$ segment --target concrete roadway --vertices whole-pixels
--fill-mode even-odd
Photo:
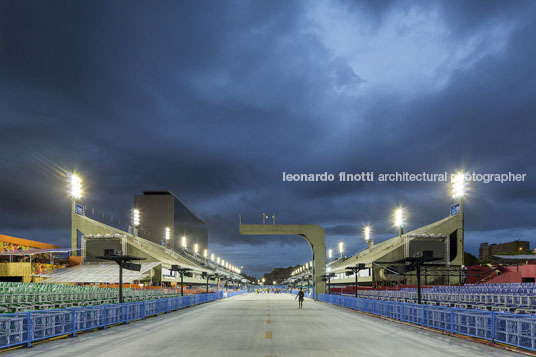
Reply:
[[[247,294],[174,312],[145,320],[79,335],[38,344],[29,349],[21,349],[10,351],[1,355],[14,356],[67,356],[71,357],[92,356],[149,356],[153,357],[170,356],[330,356],[472,356],[506,356],[519,354],[455,337],[451,337],[394,322],[372,317],[323,303],[306,300],[303,309],[299,310],[293,296],[286,294]]]

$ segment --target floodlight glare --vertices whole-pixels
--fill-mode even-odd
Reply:
[[[211,261],[214,261],[215,257],[214,253],[211,253],[210,257]]]
[[[364,239],[367,241],[369,241],[370,237],[370,233],[371,229],[370,226],[365,226],[363,230],[364,235]]]
[[[403,208],[397,208],[395,211],[394,215],[395,225],[397,227],[403,227],[404,225],[404,215]]]
[[[208,250],[206,249],[204,249],[203,254],[204,258],[207,258],[208,256]]]
[[[273,281],[273,285],[276,285],[276,281]]]
[[[220,257],[217,257],[217,264],[220,264]]]
[[[80,199],[82,196],[82,179],[77,175],[73,173],[68,176],[69,195],[74,199]]]
[[[182,236],[181,244],[183,248],[186,248],[187,246],[187,241],[186,236]]]
[[[199,247],[197,243],[195,243],[194,246],[194,251],[197,255],[199,248]]]
[[[458,199],[462,199],[465,193],[465,180],[464,173],[460,172],[452,176],[452,192],[453,198]]]
[[[170,239],[170,229],[171,228],[167,227],[165,229],[165,239],[168,240]]]
[[[330,258],[332,258],[332,253],[333,253],[332,249],[328,249],[328,258],[332,259]]]
[[[340,254],[341,252],[341,255],[344,251],[344,244],[342,241],[338,243],[338,248]]]
[[[136,227],[140,225],[140,213],[139,209],[133,209],[132,222],[134,227]]]

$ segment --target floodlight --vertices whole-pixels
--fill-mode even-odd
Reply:
[[[394,216],[395,226],[398,227],[403,227],[404,225],[404,213],[403,208],[397,208],[395,211]]]
[[[217,264],[220,264],[220,257],[217,257]]]
[[[203,254],[204,258],[207,258],[208,256],[208,250],[206,249],[204,249]]]
[[[344,251],[344,244],[341,240],[338,244],[338,249],[340,254],[341,252],[341,255]]]
[[[273,285],[276,285],[276,281],[273,281]]]
[[[214,261],[215,257],[214,253],[211,253],[210,257],[211,261]]]
[[[332,259],[330,258],[332,258],[332,253],[333,253],[332,249],[328,249],[328,258]]]
[[[370,234],[371,230],[370,226],[365,226],[363,230],[364,237],[365,241],[369,241],[370,239]]]
[[[197,243],[195,243],[194,246],[194,251],[197,255],[199,248],[199,247]]]
[[[181,244],[183,248],[186,248],[187,246],[187,241],[186,236],[182,236]]]
[[[72,199],[80,199],[82,196],[82,179],[77,175],[73,173],[68,176],[69,195],[70,195]]]
[[[140,225],[140,213],[139,209],[133,209],[132,214],[132,223],[134,227],[136,227]]]
[[[453,198],[458,199],[462,199],[465,193],[465,180],[464,173],[462,172],[461,172],[454,174],[451,181]]]
[[[168,240],[170,239],[171,231],[170,233],[170,229],[171,228],[167,227],[165,229],[165,239]]]

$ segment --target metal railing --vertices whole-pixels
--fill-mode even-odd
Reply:
[[[464,335],[490,341],[492,343],[501,343],[530,350],[536,351],[536,315],[523,315],[500,312],[414,304],[410,303],[359,298],[337,295],[319,294],[317,298],[321,301],[355,310],[385,317],[392,319],[441,330],[456,334]]]
[[[141,320],[147,317],[169,312],[196,305],[246,293],[248,291],[243,290],[239,291],[227,292],[220,291],[215,293],[192,295],[161,299],[126,303],[67,308],[4,314],[0,314],[0,349],[6,348],[18,345],[25,345],[30,348],[32,342],[48,339],[58,336],[67,335],[75,336],[77,332],[101,328],[105,329],[112,325],[126,323],[136,320]]]

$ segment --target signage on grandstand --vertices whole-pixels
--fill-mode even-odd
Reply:
[[[85,216],[85,208],[82,204],[76,203],[75,204],[75,213],[82,216]]]
[[[456,204],[451,206],[450,209],[450,215],[453,216],[459,213],[460,211],[460,204],[458,203]]]

